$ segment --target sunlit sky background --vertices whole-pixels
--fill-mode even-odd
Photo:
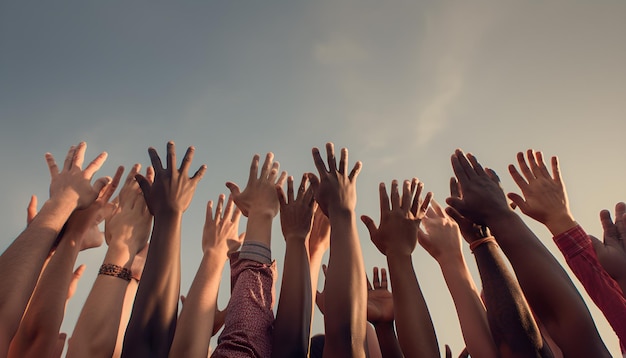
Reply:
[[[208,169],[183,220],[182,293],[188,290],[200,260],[201,233],[206,202],[225,192],[228,179],[244,185],[252,154],[273,151],[282,168],[296,177],[314,169],[310,149],[329,141],[350,150],[350,159],[365,163],[358,181],[358,214],[368,214],[378,220],[378,182],[418,176],[441,203],[448,194],[449,156],[457,146],[474,153],[483,163],[499,172],[506,191],[517,191],[506,170],[518,151],[533,148],[559,157],[575,217],[591,234],[602,235],[597,212],[625,199],[626,77],[626,4],[622,1],[460,1],[372,1],[368,0],[163,2],[147,1],[0,1],[0,150],[2,251],[25,226],[25,209],[31,194],[39,195],[40,203],[48,196],[49,174],[43,157],[47,151],[62,159],[70,145],[85,140],[89,159],[106,150],[110,157],[97,175],[112,175],[117,165],[150,164],[146,149],[153,145],[163,155],[168,140],[175,140],[180,154],[190,145],[197,147],[193,168],[207,163]],[[433,318],[440,345],[450,344],[456,354],[464,347],[455,310],[436,262],[419,246],[412,259]],[[62,330],[70,333],[106,250],[105,246],[81,254],[77,260],[88,267],[68,308]],[[386,260],[369,241],[365,225],[359,225],[366,267],[386,266]],[[617,339],[603,317],[585,295],[605,343],[616,357],[619,353]],[[277,217],[273,229],[273,253],[282,274],[284,243]],[[527,221],[560,261],[561,257],[545,227]],[[229,283],[226,268],[219,302],[225,306]],[[465,246],[466,258],[476,280],[480,284],[473,258]],[[314,333],[322,331],[321,317],[315,316]]]

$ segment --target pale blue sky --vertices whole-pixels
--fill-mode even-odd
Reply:
[[[619,1],[420,1],[265,1],[101,2],[76,0],[51,2],[7,1],[0,2],[0,162],[2,173],[0,224],[5,230],[0,246],[3,250],[24,227],[26,204],[31,193],[46,199],[49,179],[43,155],[47,150],[62,159],[70,145],[85,139],[90,159],[102,150],[110,153],[106,165],[98,174],[111,175],[117,165],[148,164],[147,146],[154,146],[163,154],[167,140],[175,140],[181,154],[188,145],[196,146],[195,167],[206,163],[209,168],[184,219],[182,292],[187,291],[200,260],[200,237],[206,202],[227,191],[223,182],[231,180],[244,185],[251,155],[273,151],[284,169],[297,178],[305,171],[314,171],[309,149],[329,141],[349,148],[351,161],[360,160],[365,164],[358,181],[358,214],[368,214],[378,220],[377,182],[418,176],[441,203],[445,199],[451,170],[448,158],[456,147],[475,153],[484,164],[499,172],[506,191],[516,190],[505,169],[518,151],[533,148],[559,156],[575,216],[592,234],[601,235],[597,212],[625,199],[624,141],[626,130],[626,3]],[[449,343],[457,353],[463,345],[454,308],[436,263],[419,246],[414,255],[415,268],[434,320],[440,344]],[[70,332],[106,248],[102,247],[78,258],[89,267],[68,310],[63,330]],[[365,227],[359,223],[367,268],[386,263],[370,242]],[[616,356],[619,352],[617,341],[606,321],[588,301],[605,342]],[[277,219],[274,226],[274,254],[281,269],[284,246]],[[533,223],[533,227],[552,252],[561,259],[546,229]],[[472,256],[467,250],[467,262],[479,282]],[[219,302],[226,302],[227,280]],[[322,330],[319,317],[313,330]]]

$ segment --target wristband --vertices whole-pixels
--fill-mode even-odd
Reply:
[[[475,249],[480,246],[486,243],[490,243],[489,242],[493,243],[497,245],[495,238],[493,236],[489,236],[472,242],[471,244],[470,242],[470,249],[474,254]]]
[[[109,264],[105,263],[101,265],[98,274],[101,275],[105,275],[120,278],[126,281],[130,281],[132,277],[131,271],[125,268],[114,264]]]

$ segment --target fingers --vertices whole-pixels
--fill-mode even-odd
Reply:
[[[334,144],[330,142],[326,144],[327,160],[329,168],[329,172],[332,173],[337,171],[337,167],[335,155],[334,150]]]
[[[321,177],[328,174],[329,172],[327,169],[325,164],[322,158],[318,148],[313,148],[312,151],[313,160],[317,170],[320,176]]]
[[[225,196],[224,194],[220,194],[218,200],[218,202],[216,208],[214,217],[214,221],[218,222],[221,220],[222,216],[222,211],[224,203]]]
[[[554,181],[561,183],[562,181],[560,170],[558,157],[554,155],[551,159],[552,174],[553,176]]]
[[[103,177],[96,180],[92,186],[95,191],[99,193],[112,181],[112,178],[108,177]]]
[[[612,221],[610,212],[607,210],[602,210],[600,213],[600,218],[601,224],[603,228],[604,234],[604,244],[608,244],[612,243],[619,238],[619,233],[616,225]]]
[[[370,234],[370,238],[373,238],[377,230],[376,224],[374,223],[373,219],[368,216],[364,215],[361,216],[361,221],[365,224]]]
[[[145,176],[149,183],[153,183],[155,174],[155,171],[153,167],[152,166],[148,166],[146,169],[146,174]]]
[[[535,157],[534,164],[536,165],[535,169],[538,171],[534,174],[536,175],[538,173],[545,178],[547,178],[552,179],[552,178],[549,173],[544,161],[542,152],[539,151],[535,153]],[[528,150],[528,155],[532,155],[532,150]]]
[[[166,164],[168,169],[171,171],[174,171],[176,166],[176,158],[175,145],[173,141],[169,141],[167,144]]]
[[[271,170],[275,169],[277,172],[278,168],[276,166],[277,163],[273,163],[273,159],[274,157],[273,153],[270,152],[266,154],[265,160],[261,169],[260,177],[258,178],[262,179],[266,179],[269,178]]]
[[[106,185],[102,194],[100,197],[104,202],[108,202],[115,192],[118,186],[125,168],[123,166],[119,166],[116,171],[115,175],[114,176],[108,185]]]
[[[417,217],[419,209],[421,197],[421,192],[422,194],[424,184],[422,182],[418,182],[416,185],[416,190],[415,194],[413,198],[413,202],[411,208],[411,213],[416,217]]]
[[[84,161],[84,157],[86,150],[86,144],[85,142],[81,142],[76,146],[72,162],[73,165],[81,169]]]
[[[529,185],[529,184],[522,176],[517,170],[518,169],[512,164],[508,166],[509,172],[515,182],[522,191],[522,192],[526,191]]]
[[[406,211],[410,210],[410,209],[412,202],[413,197],[413,193],[417,185],[417,179],[413,177],[412,181],[407,180],[403,181],[403,188],[401,208],[405,210]]]
[[[257,153],[253,157],[250,167],[248,182],[248,186],[249,185],[254,182],[257,178],[258,173],[258,169],[260,157]]]
[[[29,225],[37,214],[37,208],[38,202],[37,197],[36,195],[32,195],[29,202],[27,209],[27,225]]]
[[[433,199],[430,202],[430,204],[434,212],[440,217],[444,217],[446,216],[443,210],[439,204]]]
[[[458,182],[455,177],[451,177],[450,180],[450,196],[456,198],[461,198],[461,193],[460,186]]]
[[[615,209],[615,223],[618,229],[619,234],[622,239],[626,238],[626,205],[624,202],[620,202],[616,204]]]
[[[355,164],[348,177],[350,181],[354,181],[358,176],[362,168],[362,163],[361,161],[357,161]]]
[[[45,159],[48,166],[51,177],[52,178],[56,177],[58,175],[59,171],[58,167],[56,163],[52,154],[50,153],[45,153]]]
[[[225,184],[228,189],[230,190],[232,196],[233,195],[235,197],[241,193],[240,189],[237,184],[236,184],[232,182],[226,182]]]
[[[529,182],[534,179],[535,179],[535,177],[527,164],[523,154],[522,152],[518,152],[517,154],[517,158],[518,164],[522,173],[525,177],[528,182]]]
[[[68,151],[64,160],[63,171],[69,171],[72,165],[76,150],[76,146],[72,145]]]
[[[381,277],[380,288],[387,290],[388,288],[388,283],[387,272],[385,268],[382,268],[381,271]]]
[[[209,222],[213,221],[213,201],[211,200],[209,200],[207,204],[205,218],[205,223],[209,223]]]
[[[150,147],[149,149],[148,147],[148,152],[151,162],[152,166],[154,169],[156,176],[164,170],[161,160],[157,153],[156,149],[152,147]]]
[[[486,175],[485,171],[482,166],[478,161],[476,157],[471,153],[467,153],[467,158],[471,164],[475,173],[478,175]]]
[[[181,163],[181,165],[179,169],[179,172],[184,175],[187,175],[190,166],[193,160],[193,159],[195,152],[195,147],[191,146],[189,147],[188,147],[186,152]],[[175,166],[175,161],[174,164]]]
[[[206,165],[202,165],[194,174],[191,178],[191,180],[198,180],[198,181],[202,179],[207,169],[207,167]]]
[[[391,206],[392,210],[397,210],[400,206],[400,199],[398,189],[398,181],[396,180],[392,180],[391,191],[390,190],[391,198]]]
[[[279,202],[281,208],[288,204],[287,198],[282,186],[277,185],[275,186],[277,194],[277,195]]]
[[[514,193],[508,193],[507,196],[512,202],[511,206],[513,210],[515,207],[519,207],[522,212],[526,214],[527,206],[526,202],[523,197],[518,194]]]
[[[340,163],[339,164],[338,171],[340,174],[344,174],[347,172],[348,152],[347,148],[342,148],[341,151]]]
[[[385,184],[381,182],[379,185],[379,198],[381,214],[381,218],[387,213],[391,210],[389,202],[389,198],[387,194]]]
[[[83,172],[85,176],[85,177],[90,178],[95,174],[95,172],[99,170],[106,160],[108,156],[107,152],[102,152],[93,160],[88,165]]]
[[[132,166],[126,178],[124,183],[124,187],[132,186],[135,182],[135,175],[139,173],[141,169],[141,164],[137,163]]]
[[[287,197],[288,203],[293,203],[294,201],[294,192],[293,187],[294,181],[293,176],[288,176],[287,181]]]
[[[452,157],[452,164],[453,170],[458,180],[462,183],[476,176],[476,173],[470,164],[462,150],[456,148],[455,153]]]
[[[226,206],[224,212],[223,218],[227,219],[233,222],[235,213],[234,210],[236,208],[235,206],[231,195],[229,195]]]
[[[378,267],[374,267],[373,270],[373,287],[374,289],[378,289],[382,286],[381,285],[379,274],[379,270]]]

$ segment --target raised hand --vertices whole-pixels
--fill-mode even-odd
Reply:
[[[523,213],[544,224],[555,235],[559,234],[576,225],[575,221],[570,211],[566,190],[560,174],[558,159],[555,155],[551,158],[552,175],[548,170],[544,162],[542,153],[529,149],[526,154],[528,159],[527,163],[522,152],[517,153],[517,159],[522,175],[514,165],[509,165],[509,171],[513,179],[522,191],[523,197],[515,193],[509,193],[508,196]]]
[[[373,324],[393,322],[394,320],[393,296],[391,292],[388,288],[387,269],[381,268],[379,276],[379,268],[374,266],[372,283],[368,282],[368,292],[367,315],[368,321]]]
[[[362,165],[360,161],[356,162],[352,170],[348,174],[348,150],[342,147],[340,160],[338,168],[336,161],[333,143],[326,143],[328,166],[328,170],[321,156],[317,147],[312,150],[315,165],[319,174],[319,185],[316,177],[312,175],[309,178],[312,184],[315,188],[315,199],[326,216],[330,218],[330,212],[334,210],[354,210],[356,205],[356,179],[361,169]]]
[[[452,207],[446,207],[445,211],[458,225],[462,235],[466,242],[471,243],[489,236],[492,236],[487,226],[483,225],[477,225],[472,221],[460,214],[457,210]],[[450,197],[462,199],[461,187],[455,177],[451,177],[450,182]]]
[[[197,184],[202,178],[206,170],[206,165],[202,165],[191,178],[188,175],[189,168],[192,162],[195,151],[195,147],[189,147],[184,156],[179,169],[176,169],[176,155],[174,142],[169,141],[167,145],[167,168],[163,167],[162,162],[155,149],[151,147],[148,150],[154,172],[155,172],[153,184],[145,177],[139,174],[136,177],[144,195],[146,202],[151,213],[156,216],[162,213],[182,213],[187,209],[193,197]]]
[[[280,217],[282,229],[286,242],[284,266],[281,289],[276,316],[274,323],[272,357],[295,356],[306,356],[309,350],[309,346],[312,311],[312,289],[308,250],[308,240],[316,204],[314,200],[313,186],[307,185],[308,177],[306,173],[302,178],[297,194],[294,198],[294,184],[293,177],[288,177],[287,193],[284,192],[281,186],[275,187],[280,204]]]
[[[146,246],[150,233],[152,221],[152,216],[148,209],[143,195],[138,183],[135,178],[139,173],[141,166],[140,164],[135,164],[130,171],[118,196],[113,201],[114,206],[113,211],[105,220],[105,238],[108,246],[120,246],[119,249],[127,249],[128,257],[132,260],[138,252]],[[152,183],[154,176],[153,168],[148,166],[145,177],[148,182]]]
[[[418,233],[418,240],[421,246],[435,259],[439,262],[447,257],[457,258],[462,255],[461,246],[461,233],[457,224],[454,220],[447,215],[435,200],[430,200],[431,207],[427,212],[422,222],[425,230],[420,229]]]
[[[280,205],[280,217],[283,234],[286,240],[290,240],[295,239],[304,241],[309,238],[309,234],[311,230],[313,217],[316,207],[312,185],[307,185],[308,181],[308,177],[305,173],[302,178],[296,197],[294,199],[294,182],[293,177],[289,176],[287,180],[288,188],[287,195],[283,190],[282,186],[276,186],[276,189]]]
[[[612,220],[610,212],[607,210],[600,211],[600,218],[604,233],[602,242],[595,237],[590,236],[595,251],[600,264],[613,279],[618,282],[623,292],[626,292],[626,248],[624,242],[626,238],[626,203],[620,202],[615,205],[615,221]]]
[[[220,194],[214,216],[213,213],[213,202],[209,201],[207,205],[206,216],[203,232],[202,245],[204,254],[214,254],[218,257],[223,257],[225,261],[229,253],[237,251],[243,242],[244,234],[238,235],[239,220],[242,212],[234,205],[232,196],[229,196],[225,209],[223,210],[225,195]]]
[[[379,190],[381,215],[379,228],[377,228],[373,220],[368,216],[361,216],[363,223],[367,226],[372,241],[382,254],[387,256],[396,253],[404,255],[411,255],[417,243],[417,234],[420,223],[425,214],[432,197],[432,193],[428,192],[423,202],[421,199],[421,193],[424,185],[415,178],[411,181],[405,180],[403,183],[402,194],[402,198],[399,194],[397,180],[392,181],[391,194],[391,199],[388,195],[384,183],[380,183]]]
[[[458,148],[451,158],[453,170],[461,188],[462,197],[451,197],[446,200],[447,203],[473,222],[479,225],[484,225],[489,218],[494,218],[511,210],[508,205],[506,197],[500,186],[500,182],[496,173],[490,169],[484,169],[474,156],[469,153],[466,155]]]
[[[112,180],[102,188],[97,198],[85,208],[74,211],[67,222],[66,232],[78,232],[80,236],[81,250],[100,246],[104,240],[104,236],[99,227],[100,223],[110,216],[116,206],[109,201],[116,189],[120,181],[124,169],[121,165],[117,170]]]
[[[274,157],[273,153],[267,153],[267,154],[259,176],[258,170],[259,162],[259,155],[254,155],[250,168],[249,178],[246,187],[242,192],[237,184],[227,181],[226,186],[230,189],[233,200],[244,216],[249,217],[251,213],[267,214],[274,218],[279,211],[280,207],[275,187],[277,185],[282,186],[286,178],[287,173],[283,171],[279,177],[278,172],[280,167],[279,163],[273,161]]]
[[[104,163],[107,157],[107,152],[100,153],[83,171],[82,167],[86,148],[86,143],[82,142],[75,146],[71,146],[66,156],[63,167],[60,171],[51,153],[45,155],[51,175],[50,196],[50,200],[67,200],[78,209],[84,209],[93,201],[97,199],[102,189],[111,179],[107,177],[97,179],[92,186],[91,182],[92,178],[95,173]]]

